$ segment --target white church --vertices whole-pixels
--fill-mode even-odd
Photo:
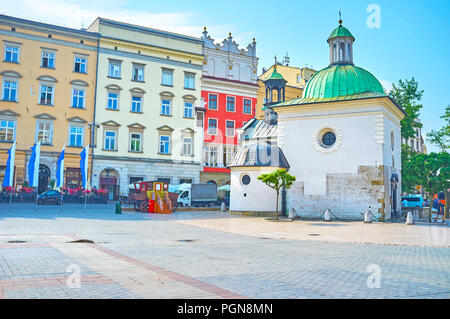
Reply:
[[[369,72],[353,64],[353,44],[355,39],[349,30],[343,26],[340,19],[339,25],[328,37],[330,65],[314,75],[305,88],[302,97],[284,102],[284,86],[286,82],[275,69],[271,77],[265,81],[266,89],[266,115],[264,120],[252,119],[239,131],[241,146],[229,166],[231,170],[230,213],[238,214],[273,215],[276,205],[276,192],[257,179],[259,175],[284,167],[296,180],[280,199],[280,205],[287,213],[293,208],[300,217],[320,218],[327,208],[340,219],[358,220],[363,218],[363,214],[368,208],[380,220],[388,220],[401,212],[401,131],[400,122],[405,114],[399,105],[387,95],[379,81]],[[278,90],[278,101],[272,101],[272,90]]]

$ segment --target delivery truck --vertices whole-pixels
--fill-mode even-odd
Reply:
[[[176,190],[180,194],[178,197],[178,206],[182,207],[189,206],[200,207],[198,206],[207,207],[214,205],[217,201],[217,187],[215,184],[203,183],[195,183],[191,184],[183,184]]]

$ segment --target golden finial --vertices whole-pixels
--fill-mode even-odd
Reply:
[[[205,33],[207,31],[207,27],[205,25],[204,29]]]
[[[229,32],[229,36],[231,39],[232,35],[231,32]]]

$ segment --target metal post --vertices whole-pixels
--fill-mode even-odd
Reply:
[[[287,194],[286,189],[284,186],[281,191],[282,199],[281,215],[283,216],[287,216],[287,201],[286,196]]]

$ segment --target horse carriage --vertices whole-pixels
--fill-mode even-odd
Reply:
[[[134,183],[134,189],[130,189],[129,194],[129,199],[136,211],[155,213],[170,213],[175,212],[178,206],[178,193],[173,193],[169,192],[169,184],[164,182],[143,181]]]

